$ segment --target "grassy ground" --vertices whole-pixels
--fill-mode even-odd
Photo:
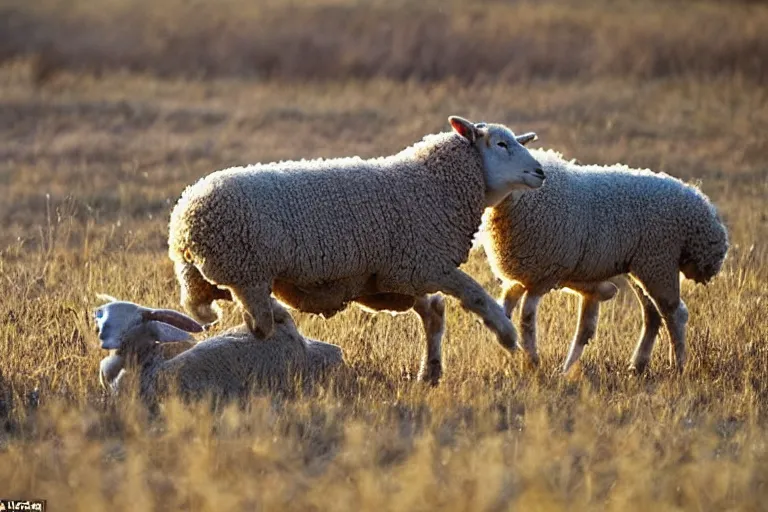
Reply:
[[[99,59],[61,44],[55,73],[40,73],[42,39],[58,36],[45,25],[60,4],[39,2],[37,14],[10,0],[10,27],[25,23],[28,46],[4,40],[9,57],[0,71],[0,251],[0,422],[0,498],[47,498],[52,510],[374,509],[378,510],[637,509],[760,510],[768,497],[768,204],[768,98],[762,38],[768,33],[768,8],[750,2],[728,7],[703,2],[615,3],[544,4],[480,2],[489,9],[423,7],[467,38],[481,26],[527,40],[544,61],[540,70],[526,57],[499,70],[481,62],[468,71],[487,73],[481,81],[464,78],[459,63],[427,51],[432,38],[410,43],[424,50],[422,65],[408,51],[402,69],[433,69],[428,73],[393,72],[392,47],[375,40],[358,49],[366,56],[381,47],[381,73],[333,61],[314,75],[297,60],[286,60],[271,73],[259,73],[237,58],[220,64],[230,70],[191,80],[195,67],[182,55],[175,70],[167,53],[142,48],[143,73],[121,72],[103,64],[100,78],[92,75]],[[449,114],[506,123],[519,131],[537,131],[542,145],[583,161],[649,167],[699,183],[718,205],[728,225],[732,247],[721,275],[705,288],[685,281],[682,292],[690,311],[688,368],[680,378],[666,368],[668,338],[661,335],[648,376],[632,378],[625,370],[640,331],[641,314],[628,289],[603,307],[599,332],[572,376],[557,373],[576,323],[576,298],[556,292],[543,299],[539,323],[542,366],[537,372],[523,367],[521,355],[508,357],[483,325],[449,298],[444,381],[432,390],[412,381],[422,349],[422,332],[416,316],[371,315],[353,308],[329,320],[296,314],[303,333],[341,345],[352,368],[350,376],[314,396],[291,401],[254,399],[244,412],[233,409],[215,414],[169,402],[160,420],[152,421],[133,403],[110,405],[98,388],[97,365],[101,356],[89,318],[98,291],[154,306],[178,307],[178,292],[165,248],[168,213],[184,186],[215,169],[248,162],[356,154],[367,157],[400,150],[430,132],[446,130]],[[290,13],[328,28],[343,13],[367,28],[384,9],[404,32],[411,17],[378,2],[327,1],[311,12],[264,2],[254,12],[273,20]],[[465,266],[495,296],[500,290],[479,250]],[[570,29],[564,43],[553,28],[588,24],[594,26],[584,58]],[[74,2],[65,19],[76,19],[88,4]],[[498,54],[510,61],[513,40],[509,35]],[[581,69],[597,53],[615,59]],[[114,1],[102,16],[125,9],[127,1]],[[153,2],[172,14],[181,3]],[[644,58],[671,65],[644,68]],[[154,21],[157,12],[148,8],[140,15]],[[240,319],[228,308],[228,326]],[[113,38],[130,36],[129,24]],[[257,14],[242,15],[245,28]]]

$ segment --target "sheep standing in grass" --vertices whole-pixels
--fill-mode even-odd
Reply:
[[[191,348],[167,360],[161,354],[161,343],[188,341],[193,339],[190,333],[203,331],[203,326],[188,316],[173,310],[147,308],[130,302],[112,301],[96,309],[94,315],[102,348],[110,350],[110,355],[102,360],[100,368],[100,380],[103,386],[119,391],[121,381],[132,372],[138,379],[140,396],[150,401],[174,387],[184,398],[199,398],[209,393],[219,398],[228,399],[237,397],[251,391],[291,391],[297,380],[303,379],[310,384],[326,372],[343,365],[342,349],[334,345],[304,338],[298,331],[290,315],[279,305],[275,306],[276,332],[270,339],[254,343],[252,334],[244,325],[198,343]]]
[[[595,333],[600,302],[616,294],[616,286],[603,280],[629,273],[629,280],[644,312],[644,330],[632,358],[631,367],[641,373],[647,365],[662,319],[671,337],[670,362],[681,372],[686,359],[685,334],[688,312],[680,296],[680,272],[699,283],[706,283],[719,272],[728,249],[727,232],[714,206],[698,189],[666,174],[628,168],[622,165],[604,166],[575,164],[554,151],[532,150],[532,154],[543,166],[548,181],[540,189],[524,195],[514,193],[484,215],[484,246],[494,273],[505,282],[503,298],[506,313],[510,316],[518,300],[522,297],[521,327],[524,347],[532,360],[538,360],[535,334],[536,310],[541,296],[554,288],[565,287],[582,294],[579,325],[564,366],[565,372],[578,360],[587,342]]]
[[[545,179],[539,165],[505,125],[474,124],[457,116],[449,119],[454,132],[432,135],[394,155],[366,160],[354,158],[283,162],[228,169],[212,173],[186,189],[171,214],[168,249],[181,287],[181,304],[202,322],[214,321],[213,299],[234,299],[243,307],[245,321],[256,337],[268,338],[274,330],[271,294],[297,310],[331,317],[353,301],[375,311],[403,312],[413,309],[421,316],[428,338],[423,377],[434,382],[440,374],[439,348],[443,308],[442,297],[426,295],[441,291],[458,298],[464,307],[480,315],[508,351],[516,347],[517,333],[503,311],[474,279],[458,269],[467,258],[485,208],[496,204],[512,191],[537,188]]]

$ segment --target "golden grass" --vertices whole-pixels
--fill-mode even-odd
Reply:
[[[549,79],[532,84],[487,80],[472,87],[462,80],[402,81],[393,76],[308,83],[293,80],[263,81],[234,78],[198,82],[110,72],[99,79],[65,71],[37,89],[30,87],[31,63],[15,61],[0,69],[0,277],[0,457],[0,498],[48,499],[51,510],[423,510],[594,509],[617,510],[761,510],[768,496],[768,245],[768,142],[768,95],[755,81],[728,70],[702,78],[701,70],[639,81],[634,74],[588,72],[588,80]],[[370,156],[396,151],[428,133],[446,129],[448,114],[504,122],[520,131],[537,130],[541,146],[555,148],[581,161],[646,166],[700,183],[724,214],[733,245],[721,274],[707,287],[684,283],[683,296],[690,310],[688,367],[680,378],[666,368],[667,334],[658,340],[649,375],[632,378],[625,370],[640,331],[641,313],[628,289],[602,308],[599,331],[572,376],[558,374],[576,323],[576,298],[553,292],[542,301],[539,326],[542,367],[536,372],[523,367],[521,354],[509,358],[484,326],[449,298],[444,381],[435,389],[413,381],[422,348],[422,332],[415,316],[372,315],[353,308],[329,320],[297,313],[298,326],[306,335],[340,344],[351,367],[350,374],[313,395],[293,400],[255,398],[242,410],[233,407],[211,413],[206,404],[186,407],[172,399],[155,419],[134,402],[112,404],[98,388],[97,365],[102,356],[89,320],[97,291],[155,306],[177,307],[178,291],[165,250],[169,209],[185,185],[215,169],[244,162],[356,154]],[[464,266],[495,296],[500,291],[480,250]],[[675,2],[704,16],[717,7],[705,2]],[[536,9],[523,2],[499,5],[499,9]],[[240,321],[236,310],[227,308],[226,325]]]
[[[121,68],[163,76],[214,77],[232,76],[274,79],[336,80],[340,77],[406,79],[431,82],[453,77],[471,81],[527,82],[543,79],[583,79],[598,76],[642,79],[694,75],[703,77],[739,75],[750,81],[765,84],[768,79],[768,7],[756,2],[637,0],[525,0],[511,2],[495,0],[357,0],[289,1],[114,0],[96,3],[86,0],[5,0],[0,7],[0,61],[27,54],[36,58],[35,78],[42,83],[62,71],[73,70],[100,73]]]

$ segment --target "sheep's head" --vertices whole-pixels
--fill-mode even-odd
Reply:
[[[545,176],[540,164],[524,146],[538,137],[532,132],[517,136],[506,126],[499,124],[474,123],[457,116],[450,116],[449,121],[453,129],[476,147],[482,156],[486,189],[486,207],[494,207],[515,190],[538,189],[544,182]]]
[[[203,326],[191,318],[179,312],[171,310],[147,308],[130,302],[120,301],[111,298],[110,302],[95,309],[94,318],[99,339],[103,349],[116,351],[119,356],[128,353],[139,353],[158,342],[176,342],[193,340],[190,333],[203,331]]]

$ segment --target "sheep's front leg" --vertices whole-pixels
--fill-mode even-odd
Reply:
[[[441,291],[458,299],[464,308],[480,316],[486,325],[495,332],[500,344],[510,352],[517,348],[517,333],[509,318],[505,315],[504,311],[481,286],[471,277],[459,269],[454,269],[433,280],[427,287],[435,291]]]
[[[641,286],[634,281],[630,281],[632,288],[643,311],[643,330],[632,357],[630,365],[630,370],[637,373],[643,373],[646,369],[651,357],[653,347],[655,343],[662,321],[660,314],[651,300],[645,293]]]
[[[421,296],[416,299],[413,309],[421,318],[426,338],[426,350],[422,359],[418,376],[419,380],[433,385],[437,385],[442,375],[441,343],[444,332],[445,322],[444,318],[445,310],[444,298],[438,294]]]
[[[598,296],[592,295],[581,295],[580,312],[580,316],[575,335],[571,343],[568,355],[563,367],[563,373],[567,372],[579,359],[585,347],[596,332],[599,316],[599,303],[602,299]]]
[[[537,310],[542,294],[532,293],[529,289],[523,297],[521,319],[521,326],[523,342],[523,347],[526,352],[531,363],[536,367],[539,363],[539,356],[537,351],[536,330]]]
[[[687,357],[686,350],[686,330],[689,313],[687,307],[681,298],[678,303],[669,305],[662,305],[663,317],[672,342],[670,346],[669,357],[670,364],[681,374],[684,369]]]
[[[253,335],[260,339],[266,339],[272,336],[275,331],[275,322],[272,305],[271,288],[269,284],[265,283],[260,283],[255,285],[235,286],[231,287],[233,295],[243,309],[243,319],[246,324]]]
[[[639,282],[650,297],[664,321],[669,334],[671,343],[669,359],[672,366],[676,368],[678,372],[682,372],[684,367],[686,358],[685,337],[685,331],[688,318],[688,309],[680,297],[680,286],[678,269],[676,264],[663,265],[658,263],[654,265],[647,265],[648,268],[639,269],[632,274]]]

